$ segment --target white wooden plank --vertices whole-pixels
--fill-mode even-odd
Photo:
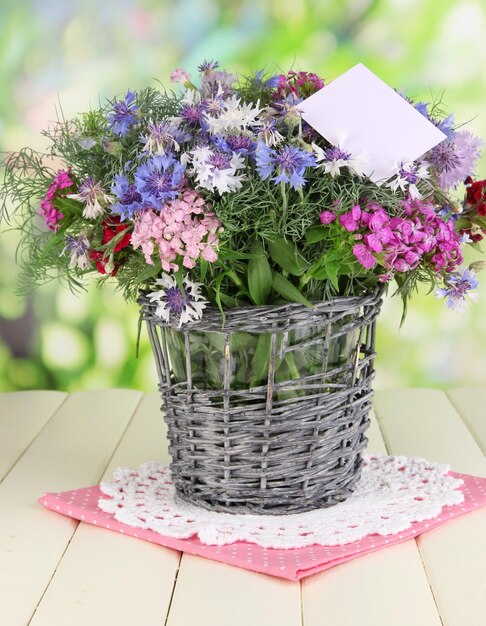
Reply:
[[[432,461],[449,463],[454,471],[486,476],[486,461],[478,445],[444,392],[430,389],[405,389],[380,391],[376,393],[374,405],[389,453],[425,457]]]
[[[440,626],[441,623],[416,544],[414,539],[406,542],[354,560],[303,580],[302,587],[303,622],[305,626],[391,626]],[[387,450],[374,412],[371,412],[371,423],[368,433],[369,442],[367,452],[386,455]]]
[[[104,626],[111,623],[120,626],[159,626],[164,624],[180,559],[180,553],[133,538],[80,523],[29,626],[50,626],[67,623],[71,626]],[[138,408],[102,479],[109,480],[114,469],[119,466],[136,466],[147,460],[168,461],[167,445],[158,394],[146,395]]]
[[[370,426],[366,434],[368,438],[368,443],[367,447],[366,452],[372,454],[380,454],[387,455],[387,450],[380,429],[374,410],[373,408],[370,412]]]
[[[483,509],[460,518],[421,536],[417,540],[444,626],[477,626],[483,623],[486,612],[486,568],[484,556],[486,552],[486,511]],[[431,390],[404,390],[395,392],[379,392],[376,406],[382,430],[390,452],[396,454],[420,455],[433,460],[450,462],[453,470],[485,475],[486,462],[473,438],[444,393]]]
[[[55,391],[24,391],[22,392],[12,392],[0,394],[0,482],[35,437],[66,398],[67,394]]]
[[[0,486],[0,623],[10,626],[26,626],[68,543],[76,526],[75,521],[43,509],[36,501],[45,491],[61,491],[97,482],[108,463],[115,447],[128,423],[141,397],[139,392],[126,390],[110,391],[79,392],[69,397],[43,429]]]
[[[184,553],[170,610],[167,626],[301,626],[301,604],[299,583],[275,578],[226,565]]]
[[[442,626],[415,543],[410,541],[348,562],[332,569],[304,580],[302,585],[304,625],[309,626]]]
[[[474,388],[461,388],[453,389],[447,392],[448,397],[468,427],[484,454],[486,454],[486,387],[476,387]]]

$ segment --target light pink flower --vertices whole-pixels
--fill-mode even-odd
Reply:
[[[173,82],[181,84],[186,84],[184,83],[190,82],[190,76],[188,72],[182,68],[176,68],[170,75],[170,80]]]
[[[160,258],[163,270],[167,272],[178,270],[180,261],[184,267],[189,269],[194,268],[198,259],[202,258],[209,262],[213,262],[218,259],[217,251],[219,246],[218,235],[221,224],[215,215],[209,211],[202,197],[196,192],[192,190],[184,191],[181,197],[166,204],[160,214],[152,210],[148,210],[139,214],[135,221],[135,227],[132,237],[132,244],[135,249],[140,247],[148,264],[153,264],[155,253]]]

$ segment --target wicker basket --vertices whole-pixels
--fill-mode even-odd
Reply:
[[[378,288],[374,293],[361,297],[339,297],[330,301],[316,303],[313,310],[297,304],[241,308],[227,312],[224,325],[218,309],[206,309],[203,319],[178,329],[166,324],[154,315],[155,306],[142,295],[139,301],[146,322],[159,376],[164,415],[168,430],[172,474],[178,495],[184,500],[211,510],[240,513],[290,514],[333,505],[345,499],[352,493],[359,478],[362,452],[367,443],[366,433],[372,394],[375,324],[381,306],[382,290]],[[263,364],[263,377],[255,374],[255,367]]]

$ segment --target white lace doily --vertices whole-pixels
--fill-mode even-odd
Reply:
[[[202,544],[223,545],[243,540],[268,548],[297,548],[314,544],[333,546],[359,540],[370,534],[387,535],[398,533],[410,527],[413,522],[419,522],[436,517],[444,506],[460,504],[465,499],[459,488],[464,481],[447,475],[450,467],[417,458],[377,456],[365,456],[362,476],[356,490],[348,500],[329,508],[285,516],[228,514],[208,511],[177,499],[168,466],[153,462],[142,464],[138,469],[120,468],[114,473],[114,482],[100,484],[101,491],[110,498],[101,498],[97,506],[105,512],[113,514],[118,521],[175,538],[187,538],[197,535]]]

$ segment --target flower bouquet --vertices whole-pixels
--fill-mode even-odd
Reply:
[[[170,75],[183,89],[169,92],[149,88],[109,101],[101,108],[55,123],[44,134],[51,140],[50,154],[39,154],[27,148],[6,158],[3,211],[12,203],[21,233],[22,291],[57,277],[77,291],[88,274],[102,282],[113,278],[127,300],[138,299],[154,351],[168,425],[174,480],[180,496],[204,506],[222,510],[285,513],[334,504],[351,493],[358,477],[370,406],[375,324],[385,287],[393,281],[405,304],[421,282],[452,308],[460,309],[475,296],[479,263],[463,267],[463,246],[477,246],[486,231],[486,182],[473,179],[481,142],[444,113],[440,103],[415,102],[399,95],[444,137],[417,160],[396,162],[384,181],[374,181],[365,152],[356,152],[345,142],[326,139],[302,116],[302,106],[309,98],[330,88],[321,77],[304,71],[272,76],[260,71],[243,78],[219,69],[217,61],[201,63],[197,86],[181,68]],[[465,198],[460,201],[455,190],[465,184]]]

